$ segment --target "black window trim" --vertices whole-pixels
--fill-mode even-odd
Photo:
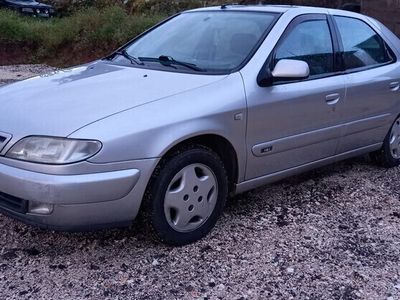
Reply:
[[[367,22],[359,18],[340,15],[332,15],[328,13],[312,13],[310,14],[303,14],[296,17],[291,21],[279,39],[274,48],[268,57],[258,75],[257,81],[259,86],[263,86],[261,83],[262,78],[266,76],[267,72],[271,72],[272,65],[275,52],[286,36],[290,33],[293,28],[302,22],[310,20],[316,20],[327,19],[331,33],[334,49],[334,72],[312,76],[306,79],[282,82],[276,82],[271,84],[272,86],[286,84],[310,81],[344,75],[352,74],[366,71],[378,68],[397,63],[399,58],[397,56],[390,46],[384,35],[378,32]],[[392,59],[392,61],[385,63],[354,69],[346,70],[343,56],[344,48],[337,24],[334,17],[342,17],[351,18],[363,22],[373,30],[382,40],[388,52]]]
[[[359,18],[349,16],[337,15],[330,15],[335,28],[338,41],[340,46],[338,54],[341,58],[343,66],[343,74],[351,74],[370,70],[378,68],[396,63],[398,59],[394,52],[391,48],[388,43],[385,39],[383,35],[378,32],[367,22]],[[391,59],[391,61],[384,63],[377,64],[363,67],[352,69],[346,69],[343,54],[344,56],[344,48],[341,36],[338,27],[337,23],[335,19],[336,17],[347,18],[356,20],[362,22],[368,26],[380,39],[383,43],[387,52]]]
[[[293,30],[297,26],[302,23],[310,21],[326,20],[330,31],[332,44],[333,48],[333,72],[326,73],[317,75],[311,76],[306,79],[304,79],[289,81],[272,82],[272,86],[302,82],[316,80],[341,75],[343,74],[342,63],[339,55],[338,54],[340,49],[339,42],[335,26],[329,14],[321,13],[308,13],[306,14],[298,15],[288,25],[271,52],[259,73],[257,80],[259,85],[262,86],[261,80],[265,77],[267,72],[271,72],[273,69],[273,64],[276,53],[277,50],[286,38]]]

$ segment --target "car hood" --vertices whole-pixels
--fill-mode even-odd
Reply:
[[[61,136],[65,137],[77,130],[91,123],[126,110],[175,95],[210,84],[227,76],[200,75],[151,70],[122,66],[100,61],[90,64],[56,72],[9,85],[0,88],[0,132],[11,134],[16,138],[32,135]]]
[[[52,7],[49,5],[44,4],[33,0],[29,1],[10,0],[7,0],[6,3],[20,6],[31,7]]]

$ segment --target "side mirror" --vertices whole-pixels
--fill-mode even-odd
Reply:
[[[271,73],[274,79],[284,80],[288,80],[305,79],[309,77],[310,73],[309,65],[305,62],[300,60],[296,60],[282,59],[276,64],[275,68]]]
[[[306,62],[299,60],[281,59],[277,64],[272,72],[268,67],[259,74],[257,79],[259,86],[264,87],[271,86],[275,80],[284,81],[290,81],[304,79],[308,78],[310,74],[309,66]]]

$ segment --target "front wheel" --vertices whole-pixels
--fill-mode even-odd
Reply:
[[[396,167],[400,165],[400,118],[398,118],[393,124],[388,134],[385,139],[382,149],[375,154],[378,161],[384,166],[388,168]]]
[[[179,246],[194,242],[202,238],[209,233],[216,223],[222,213],[228,193],[228,184],[227,175],[223,164],[219,156],[210,149],[202,146],[195,146],[182,150],[163,160],[157,168],[150,182],[147,192],[146,199],[148,221],[157,238],[163,242],[169,244]]]

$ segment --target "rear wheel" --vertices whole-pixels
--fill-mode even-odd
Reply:
[[[384,166],[388,168],[396,167],[400,165],[400,116],[393,124],[391,129],[385,139],[382,149],[375,154],[378,161]]]
[[[228,182],[225,168],[218,155],[208,148],[201,146],[194,146],[177,152],[161,162],[154,174],[148,187],[146,200],[148,221],[157,238],[165,243],[173,245],[185,245],[196,241],[208,234],[215,225],[223,210],[228,192]]]

